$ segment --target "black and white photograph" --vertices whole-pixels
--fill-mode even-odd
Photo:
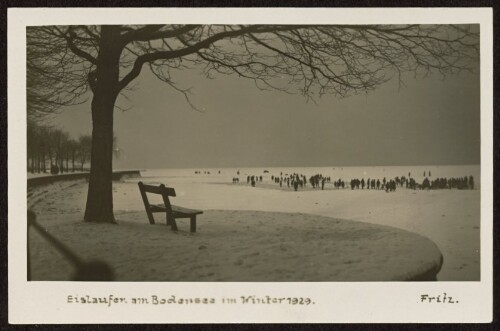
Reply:
[[[491,151],[483,120],[492,114],[482,98],[484,83],[484,21],[454,19],[429,22],[421,14],[412,21],[355,20],[288,22],[268,22],[213,18],[210,24],[193,19],[160,21],[157,16],[148,23],[135,18],[116,25],[117,18],[96,24],[97,19],[53,20],[53,24],[24,22],[24,56],[20,58],[26,78],[22,97],[26,109],[15,109],[24,119],[17,134],[26,137],[15,171],[26,180],[25,202],[21,268],[15,273],[26,286],[86,286],[113,284],[173,286],[205,283],[215,287],[230,283],[252,286],[271,284],[278,286],[337,284],[381,286],[405,283],[434,289],[415,293],[411,304],[459,306],[459,298],[440,284],[479,286],[492,277],[483,255],[491,256],[491,245],[485,253],[484,231],[491,231],[491,218],[481,209],[491,186]],[[293,304],[289,297],[239,295],[232,298],[172,296],[193,306],[216,304]],[[63,303],[70,306],[135,304],[132,298],[66,290]],[[173,297],[149,294],[142,298],[144,304],[168,303]],[[305,296],[296,299],[302,305],[317,305],[321,300]]]

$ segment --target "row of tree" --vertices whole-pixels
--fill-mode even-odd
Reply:
[[[50,171],[51,173],[83,171],[86,163],[90,161],[90,156],[92,143],[92,139],[90,135],[82,135],[77,139],[71,138],[68,133],[60,129],[47,126],[30,123],[27,128],[27,171],[34,173],[44,173]]]

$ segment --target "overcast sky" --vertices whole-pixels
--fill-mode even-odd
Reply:
[[[182,87],[192,87],[192,101],[198,107],[204,109],[203,113],[192,110],[182,95],[152,76],[145,67],[140,77],[135,81],[134,90],[127,93],[129,101],[121,98],[119,104],[130,109],[126,111],[115,110],[115,130],[121,154],[114,164],[114,168],[238,167],[251,166],[335,166],[480,164],[480,128],[479,75],[464,73],[444,79],[435,75],[419,79],[405,79],[406,87],[399,88],[397,81],[390,81],[371,93],[341,99],[327,95],[313,103],[300,96],[258,90],[251,81],[233,76],[219,76],[212,80],[205,79],[197,70],[185,71],[175,77]],[[82,105],[67,108],[55,119],[55,123],[76,137],[80,134],[91,134],[90,102]]]

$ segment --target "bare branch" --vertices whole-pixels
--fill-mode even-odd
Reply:
[[[399,83],[403,87],[405,72],[417,76],[437,72],[443,75],[476,68],[479,51],[479,32],[472,26],[436,25],[145,25],[140,26],[120,26],[120,40],[116,47],[121,47],[120,76],[117,88],[122,92],[141,72],[144,64],[148,64],[154,75],[184,95],[190,105],[194,107],[188,97],[189,89],[181,89],[174,82],[170,69],[200,68],[207,78],[213,78],[215,74],[235,74],[240,77],[253,80],[260,90],[277,90],[287,93],[300,93],[310,99],[315,95],[334,94],[343,97],[353,94],[369,92],[396,75]],[[101,36],[99,26],[70,26],[66,27],[37,27],[29,46],[34,50],[28,63],[29,68],[46,68],[41,70],[33,69],[29,71],[55,82],[63,77],[62,83],[55,86],[66,86],[65,93],[75,96],[84,94],[86,87],[95,88],[98,47]],[[49,84],[45,84],[43,95],[49,95]],[[39,84],[44,85],[41,80],[33,79]],[[42,65],[45,55],[49,60]]]

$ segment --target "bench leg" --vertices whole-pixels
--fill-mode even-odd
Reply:
[[[196,232],[196,215],[190,217],[190,229],[192,233]]]
[[[153,213],[148,209],[150,208],[146,207],[146,211],[150,224],[155,224],[155,219],[154,221]]]
[[[169,217],[168,213],[167,215],[167,226],[169,225],[171,226],[171,230],[174,231],[178,231],[178,230],[175,218],[172,216]]]

